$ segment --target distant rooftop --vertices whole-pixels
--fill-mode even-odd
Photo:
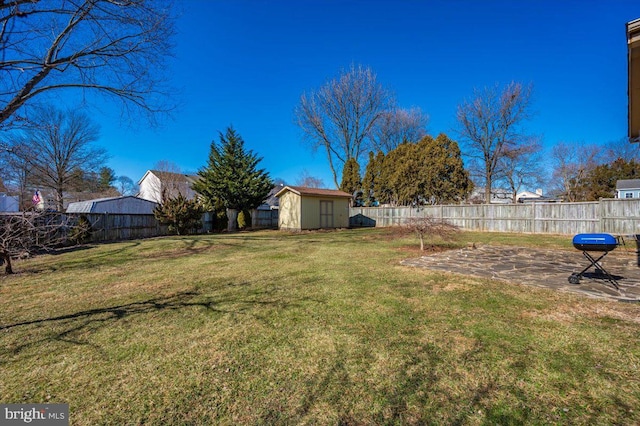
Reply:
[[[616,185],[616,189],[618,190],[633,189],[640,189],[640,179],[628,179],[624,180],[617,180]]]

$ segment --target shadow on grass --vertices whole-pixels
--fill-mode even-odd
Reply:
[[[201,293],[194,291],[186,291],[168,296],[152,298],[142,301],[80,311],[68,314],[17,322],[0,326],[0,332],[5,333],[25,327],[28,336],[33,336],[28,326],[47,327],[44,331],[39,332],[46,335],[40,338],[31,339],[27,338],[16,344],[4,346],[0,351],[0,356],[16,355],[27,348],[46,344],[52,341],[58,341],[80,345],[97,346],[74,338],[74,335],[94,331],[130,317],[151,314],[155,312],[179,310],[194,307],[199,307],[204,309],[208,312],[223,314],[231,313],[236,314],[245,314],[255,306],[276,306],[280,308],[287,308],[297,305],[289,301],[275,300],[260,300],[255,298],[261,294],[254,293],[248,298],[216,299],[212,297],[202,297]],[[221,309],[223,304],[232,304],[239,307],[233,309]]]
[[[112,250],[100,253],[95,253],[91,254],[90,250],[99,247],[96,245],[85,246],[85,249],[77,248],[75,249],[71,248],[68,250],[62,249],[54,255],[61,255],[69,252],[84,251],[89,251],[89,253],[85,258],[80,255],[72,261],[68,260],[62,260],[52,265],[40,265],[27,267],[23,268],[21,272],[32,273],[39,274],[37,273],[51,272],[61,270],[85,269],[88,267],[95,267],[107,265],[111,266],[130,261],[131,257],[121,256],[119,259],[117,255],[122,254],[139,246],[140,242],[135,241],[127,244],[117,249]]]
[[[168,260],[178,258],[184,256],[204,253],[209,251],[216,245],[214,241],[210,241],[185,237],[176,241],[175,247],[170,245],[160,247],[149,251],[141,250],[137,250],[141,244],[141,241],[134,241],[126,243],[118,242],[123,246],[98,253],[90,253],[84,257],[79,257],[75,260],[69,261],[62,260],[58,263],[24,268],[23,272],[34,273],[50,272],[62,270],[69,271],[79,269],[94,268],[104,266],[112,267],[142,260],[146,261],[159,260]],[[83,249],[79,248],[66,250],[66,252],[71,252],[82,250],[96,249],[99,245],[90,245]],[[116,243],[104,243],[104,245],[111,244]],[[63,254],[63,251],[55,254]]]

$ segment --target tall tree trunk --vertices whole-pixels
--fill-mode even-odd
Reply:
[[[13,273],[10,255],[3,253],[1,254],[0,255],[0,265],[2,265],[2,263],[5,263],[5,273],[8,274],[13,274]]]
[[[232,232],[236,230],[237,230],[237,221],[238,211],[237,209],[233,209],[227,208],[226,211],[227,216],[228,220],[228,224],[227,231]]]
[[[63,192],[62,188],[57,188],[56,191],[56,208],[58,212],[64,212],[64,205]],[[46,202],[45,204],[45,210],[46,208]]]
[[[339,189],[339,185],[337,177],[337,174],[332,160],[331,153],[330,149],[328,145],[325,145],[327,150],[328,161],[329,163],[333,178],[336,189]]]
[[[485,203],[490,204],[491,202],[492,179],[491,173],[487,169],[486,176],[485,197]]]

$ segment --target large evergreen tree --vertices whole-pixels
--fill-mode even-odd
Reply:
[[[362,187],[367,205],[374,205],[375,202],[381,200],[381,195],[383,191],[381,177],[385,155],[381,150],[376,155],[372,152],[369,153],[369,160],[366,167],[364,176],[362,180]]]
[[[352,194],[356,191],[360,189],[361,185],[360,170],[358,162],[355,158],[349,158],[345,163],[342,174],[342,179],[340,187],[340,190]]]
[[[459,145],[442,132],[434,139],[428,136],[423,138],[418,145],[422,145],[420,150],[423,160],[423,171],[428,174],[428,181],[425,186],[425,195],[433,203],[439,204],[462,201],[468,196],[473,188],[473,184],[470,179],[469,173],[465,170]]]
[[[266,199],[273,185],[272,181],[265,169],[257,169],[258,163],[263,159],[249,150],[245,150],[243,138],[230,126],[224,134],[220,133],[220,140],[219,144],[212,142],[207,166],[198,172],[200,179],[193,185],[193,189],[203,197],[206,204],[213,205],[220,203],[226,208],[229,221],[228,230],[234,230],[238,211],[254,209]]]
[[[640,164],[633,160],[628,161],[621,158],[619,158],[608,164],[600,164],[587,173],[586,177],[577,184],[578,192],[584,195],[584,201],[596,201],[602,198],[614,198],[616,193],[616,184],[618,180],[625,179],[638,179],[640,176]]]
[[[376,185],[382,202],[401,205],[438,204],[461,201],[468,195],[472,188],[468,173],[464,168],[460,150],[457,143],[448,138],[445,134],[441,134],[435,139],[427,135],[417,143],[404,143],[388,153],[384,158],[379,181]]]

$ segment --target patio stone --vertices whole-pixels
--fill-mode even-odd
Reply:
[[[623,248],[610,252],[600,263],[616,280],[620,288],[619,290],[595,272],[593,267],[588,270],[578,284],[572,284],[567,280],[571,274],[580,272],[590,263],[583,255],[581,251],[534,249],[536,248],[481,245],[478,249],[470,247],[433,254],[417,258],[402,260],[403,265],[427,269],[501,280],[516,284],[530,285],[585,295],[585,296],[629,302],[640,302],[640,271],[638,255],[635,249]]]

